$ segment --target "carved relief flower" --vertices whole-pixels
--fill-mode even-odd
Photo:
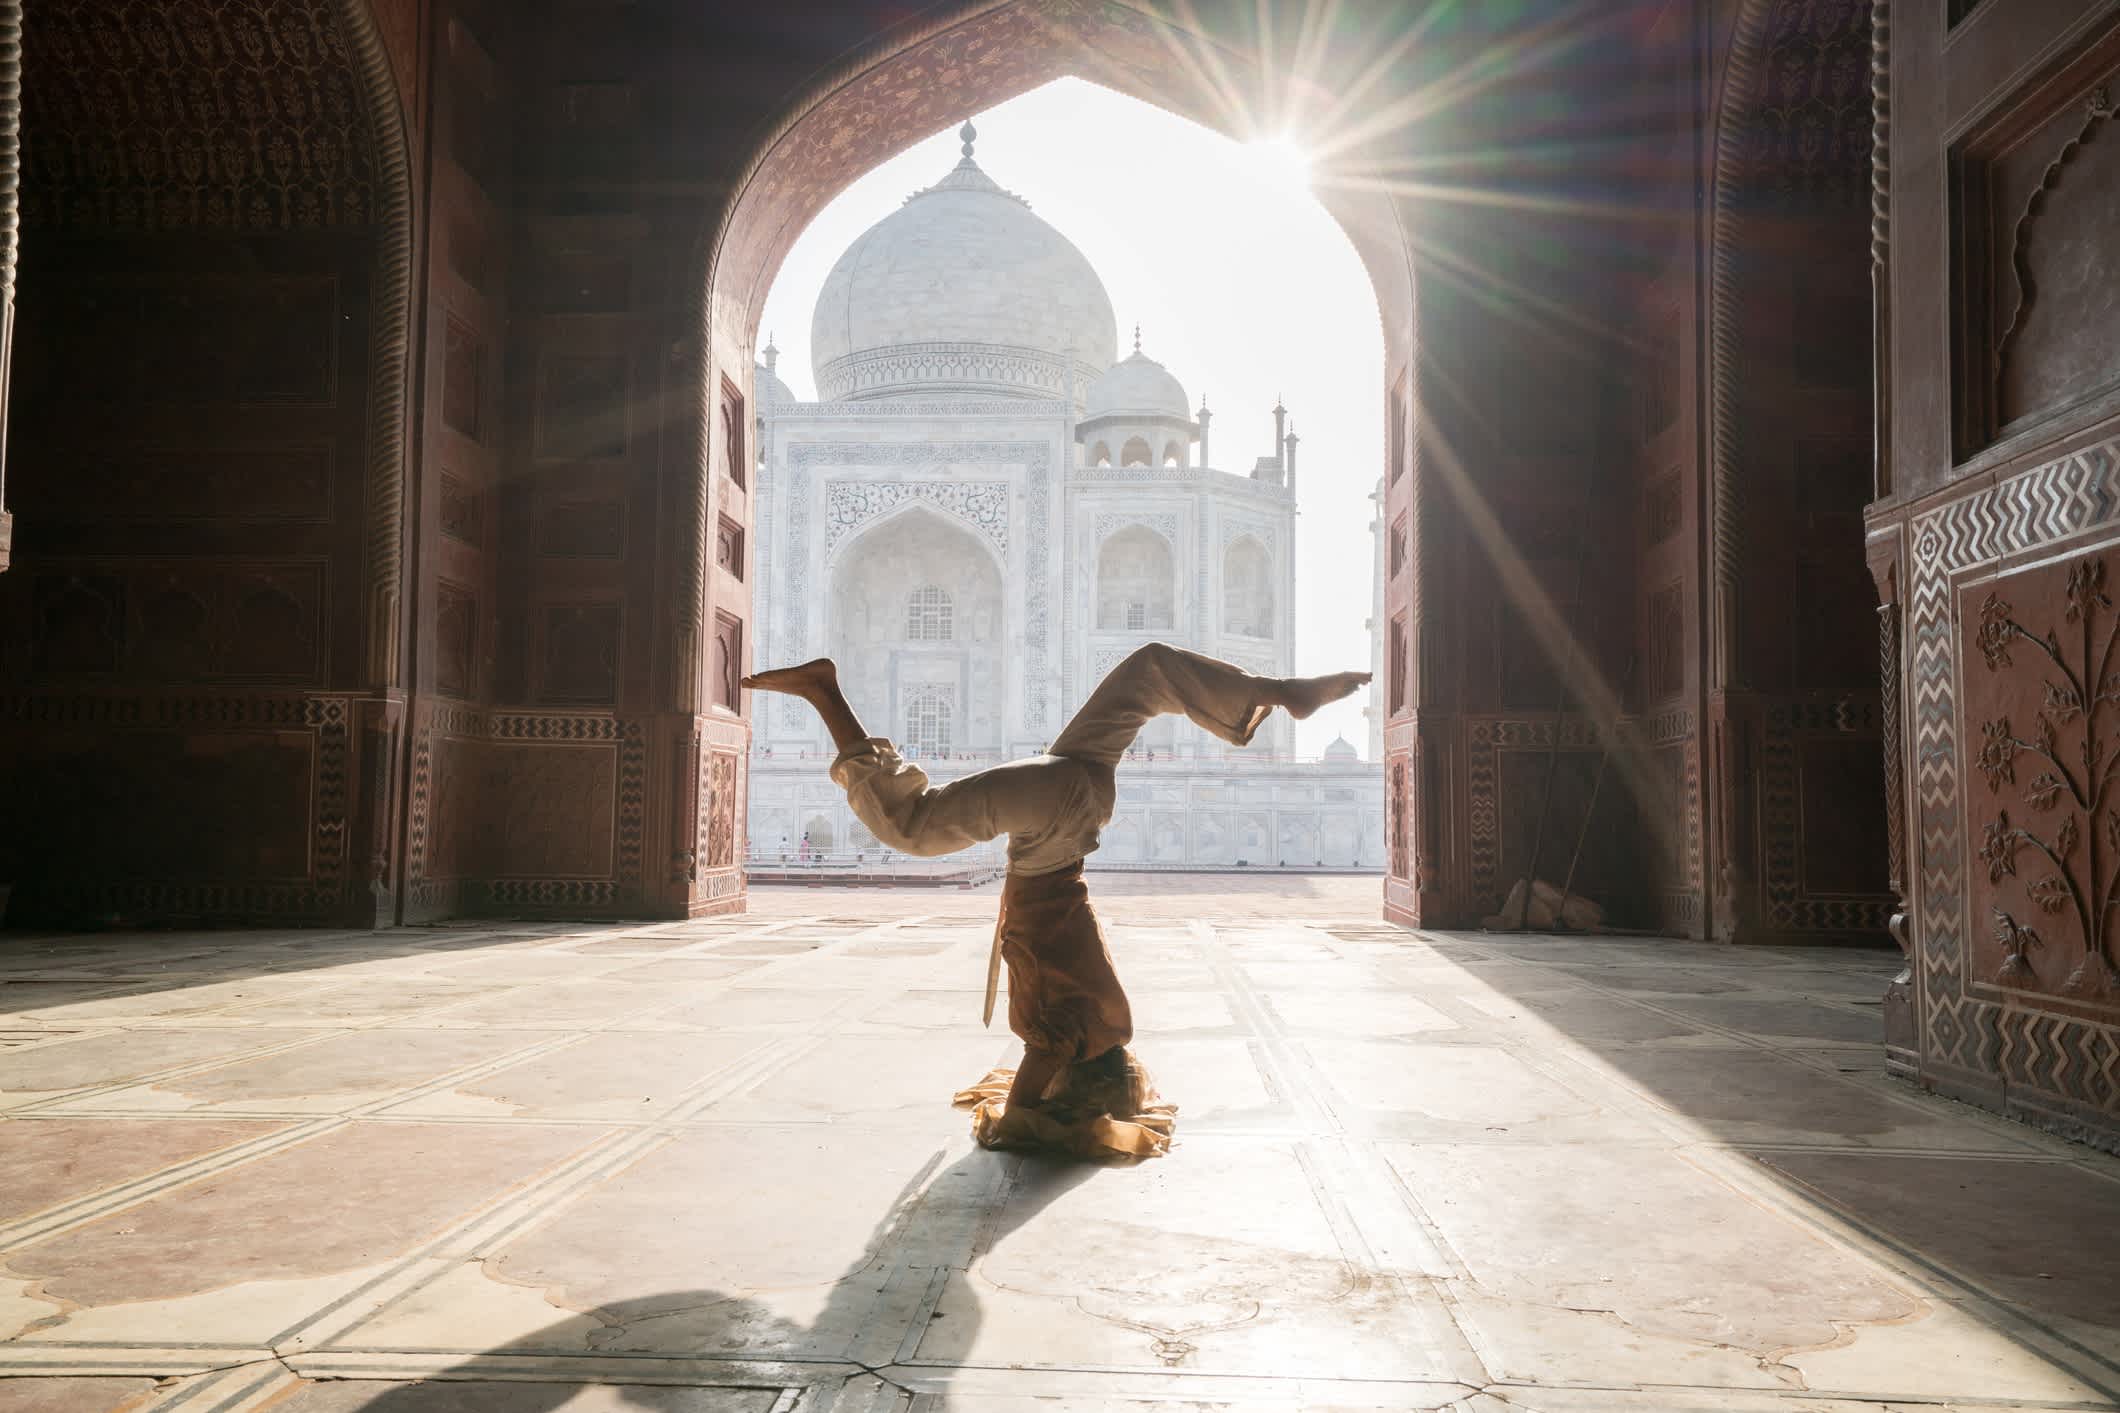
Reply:
[[[2110,609],[2111,601],[2104,591],[2105,569],[2102,558],[2093,558],[2079,562],[2070,569],[2065,590],[2068,604],[2064,619],[2071,623],[2078,622],[2094,605]]]
[[[2010,619],[2011,606],[1992,591],[1982,604],[1976,639],[1989,670],[2012,665],[2009,644],[2016,630]]]
[[[2032,884],[2028,890],[2034,902],[2044,911],[2051,914],[2060,913],[2070,899],[2066,880],[2057,875],[2049,875]]]
[[[1984,742],[1977,760],[1978,767],[1986,776],[1991,792],[1998,791],[2002,783],[2015,783],[2013,762],[2017,747],[2008,717],[2004,717],[1983,723]]]
[[[2004,950],[2004,959],[1996,980],[2003,982],[2026,979],[2031,973],[2027,955],[2028,950],[2044,944],[2035,928],[2021,926],[2008,914],[1998,907],[1992,910],[1995,923],[1993,936]]]
[[[1984,828],[1979,857],[1988,864],[1991,884],[1999,883],[2004,876],[2014,876],[2016,855],[2021,842],[2021,834],[2011,826],[2005,810]]]
[[[2071,686],[2048,679],[2045,683],[2045,706],[2058,722],[2065,724],[2081,713],[2083,704],[2076,690]]]

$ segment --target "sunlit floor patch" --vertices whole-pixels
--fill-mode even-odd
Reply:
[[[1070,1167],[976,1150],[950,1092],[1014,1053],[1009,1036],[978,1024],[992,892],[762,891],[742,924],[406,931],[368,936],[134,935],[0,954],[0,1033],[0,1409],[655,1410],[1451,1409],[1458,1413],[1885,1413],[1910,1407],[2120,1409],[2120,1320],[2104,1233],[2120,1200],[2113,1161],[1892,1082],[1876,1066],[1875,1005],[1897,961],[1890,953],[1726,950],[1642,941],[1431,936],[1375,925],[1373,881],[1224,893],[1217,878],[1093,880],[1137,1018],[1137,1049],[1181,1114],[1173,1153],[1135,1168]]]

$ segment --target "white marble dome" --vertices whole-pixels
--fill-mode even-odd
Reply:
[[[873,226],[846,250],[825,280],[813,315],[812,356],[821,400],[856,400],[962,396],[1065,397],[1112,365],[1117,328],[1110,299],[1091,264],[1068,239],[989,177],[971,158],[971,126],[965,125],[964,159],[943,180],[908,199],[901,209]]]
[[[799,401],[793,391],[768,363],[760,361],[754,363],[754,396],[759,403],[793,403]]]
[[[1087,395],[1086,418],[1158,418],[1171,417],[1190,422],[1191,416],[1186,392],[1179,380],[1159,363],[1143,354],[1137,344],[1131,355],[1110,368],[1090,386]]]

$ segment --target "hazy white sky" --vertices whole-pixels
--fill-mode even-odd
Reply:
[[[981,167],[1069,238],[1097,269],[1113,303],[1124,354],[1139,323],[1144,351],[1177,375],[1197,409],[1203,392],[1214,415],[1210,452],[1217,468],[1241,472],[1272,451],[1272,406],[1281,396],[1299,435],[1295,624],[1298,672],[1369,669],[1373,569],[1370,500],[1383,459],[1383,341],[1374,291],[1352,244],[1305,187],[1285,148],[1246,146],[1162,110],[1081,80],[1063,79],[972,117]],[[814,300],[830,268],[860,234],[948,171],[959,158],[956,123],[853,183],[799,236],[769,294],[760,331],[780,348],[779,373],[800,398],[815,397],[809,341]],[[1298,725],[1298,751],[1315,756],[1339,733],[1367,754],[1360,695]]]

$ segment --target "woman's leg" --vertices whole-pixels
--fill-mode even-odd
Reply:
[[[1205,730],[1235,745],[1246,745],[1273,707],[1282,707],[1299,719],[1369,683],[1369,673],[1348,672],[1308,678],[1259,677],[1234,665],[1167,644],[1148,643],[1110,670],[1054,743],[1052,754],[1116,765],[1141,728],[1157,714],[1181,713]]]
[[[1020,831],[1048,827],[1072,789],[1080,789],[1079,769],[1056,762],[1025,761],[974,772],[936,787],[918,765],[905,761],[888,741],[869,735],[840,690],[833,661],[821,658],[798,666],[758,673],[742,680],[750,688],[793,695],[811,703],[824,719],[839,752],[830,775],[846,792],[852,812],[887,847],[919,857],[934,857]]]
[[[830,658],[819,658],[796,666],[759,672],[742,678],[740,685],[748,689],[792,695],[808,702],[820,713],[837,749],[844,751],[869,739],[857,716],[839,688],[835,665]]]

